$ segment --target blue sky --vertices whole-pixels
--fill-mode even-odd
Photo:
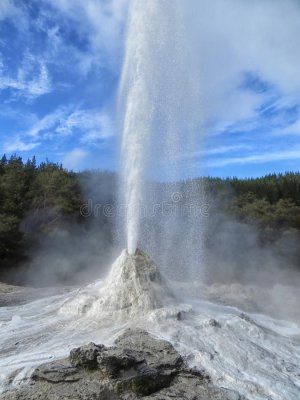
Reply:
[[[116,118],[116,98],[121,67],[127,4],[127,0],[0,0],[0,152],[20,154],[25,159],[35,154],[39,162],[46,158],[63,163],[66,167],[77,170],[88,168],[115,169],[117,165],[118,137]],[[192,157],[199,163],[199,172],[219,176],[254,176],[290,170],[300,170],[300,4],[298,0],[255,0],[251,1],[221,0],[189,0],[195,56],[199,58],[202,80],[202,125],[199,129],[199,137],[204,135],[206,143],[200,142]]]

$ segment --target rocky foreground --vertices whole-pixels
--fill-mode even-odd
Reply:
[[[149,400],[185,399],[190,400],[240,400],[244,399],[238,393],[213,386],[208,375],[203,371],[189,369],[180,355],[169,342],[153,338],[147,332],[138,329],[132,330],[128,328],[115,342],[114,347],[107,347],[91,343],[85,346],[73,349],[70,354],[69,358],[41,365],[34,371],[30,383],[20,388],[3,394],[0,398],[4,400],[42,400],[114,400],[123,399],[129,400],[145,398]]]
[[[45,298],[42,290],[36,289],[31,293],[29,289],[11,287],[0,290],[0,324],[0,389],[4,400],[21,399],[58,400],[137,399],[240,400],[244,398],[250,399],[299,400],[300,379],[299,372],[300,359],[299,328],[295,322],[275,320],[266,315],[259,315],[253,298],[258,291],[241,287],[236,295],[236,285],[204,287],[196,283],[171,283],[166,281],[153,261],[142,250],[131,256],[125,249],[113,264],[109,273],[105,279],[95,281],[86,286],[57,294],[52,288]],[[275,309],[295,308],[300,301],[293,303],[294,296],[280,296],[287,291],[281,290]],[[75,349],[68,355],[71,348],[92,341],[110,343],[116,332],[121,333],[124,326],[131,328],[118,338],[113,347],[91,344]],[[155,339],[147,331],[158,337],[164,337],[171,341],[185,359],[168,342]],[[258,303],[272,303],[272,296],[264,294]],[[190,370],[185,362],[197,366],[197,370]],[[250,315],[242,311],[257,310]],[[137,325],[146,330],[136,330]],[[200,299],[199,290],[204,299]]]

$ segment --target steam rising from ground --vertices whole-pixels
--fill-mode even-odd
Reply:
[[[169,1],[163,0],[133,0],[130,4],[128,19],[128,27],[119,97],[122,135],[121,152],[122,189],[120,202],[127,208],[125,219],[125,233],[129,254],[134,253],[141,235],[141,220],[146,206],[149,214],[149,199],[155,200],[150,190],[151,186],[147,181],[154,179],[173,181],[185,176],[193,176],[196,172],[189,156],[195,145],[195,134],[199,135],[201,110],[199,69],[191,45],[189,26],[186,13],[186,5],[180,0]]]
[[[2,351],[0,362],[0,386],[3,390],[7,384],[15,386],[24,383],[24,379],[41,363],[67,356],[71,348],[90,341],[109,344],[127,327],[140,327],[147,330],[154,335],[171,341],[178,350],[184,355],[189,366],[206,370],[215,385],[234,390],[252,400],[281,399],[299,400],[300,383],[298,366],[300,361],[299,326],[293,323],[275,320],[267,316],[242,313],[238,308],[215,304],[194,298],[188,288],[184,296],[183,304],[178,290],[176,297],[170,289],[169,283],[163,278],[154,262],[142,252],[131,257],[125,249],[114,264],[106,279],[96,281],[89,285],[73,291],[23,305],[0,308],[0,344]],[[239,397],[233,394],[233,398]]]

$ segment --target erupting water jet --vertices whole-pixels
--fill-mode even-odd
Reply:
[[[122,178],[119,202],[125,212],[124,219],[119,222],[122,226],[129,255],[134,255],[140,239],[147,251],[152,247],[151,255],[159,252],[154,250],[151,242],[151,232],[147,231],[149,225],[141,223],[142,219],[152,215],[155,201],[153,187],[149,182],[154,180],[177,181],[185,177],[190,177],[199,173],[199,168],[190,156],[199,144],[201,133],[201,108],[200,69],[195,57],[189,24],[188,7],[180,0],[132,0],[129,7],[127,33],[122,72],[119,91],[119,108],[121,139],[121,174]],[[174,226],[174,221],[168,222],[165,218],[161,225],[164,234],[160,244],[162,250],[168,249],[167,243],[171,236],[182,227]],[[194,235],[200,238],[199,223],[190,218],[188,231],[182,239],[182,250],[187,248],[193,241],[190,236]],[[193,251],[188,251],[187,256],[191,255]]]

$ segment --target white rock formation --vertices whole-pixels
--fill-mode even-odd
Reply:
[[[80,315],[85,314],[96,319],[114,315],[115,318],[130,317],[136,318],[144,315],[152,310],[161,308],[169,305],[175,302],[175,297],[171,292],[160,273],[156,265],[150,257],[140,250],[133,255],[128,254],[127,250],[124,250],[114,263],[108,277],[103,281],[98,281],[80,290],[76,296],[66,302],[61,308],[60,312],[76,315]]]

